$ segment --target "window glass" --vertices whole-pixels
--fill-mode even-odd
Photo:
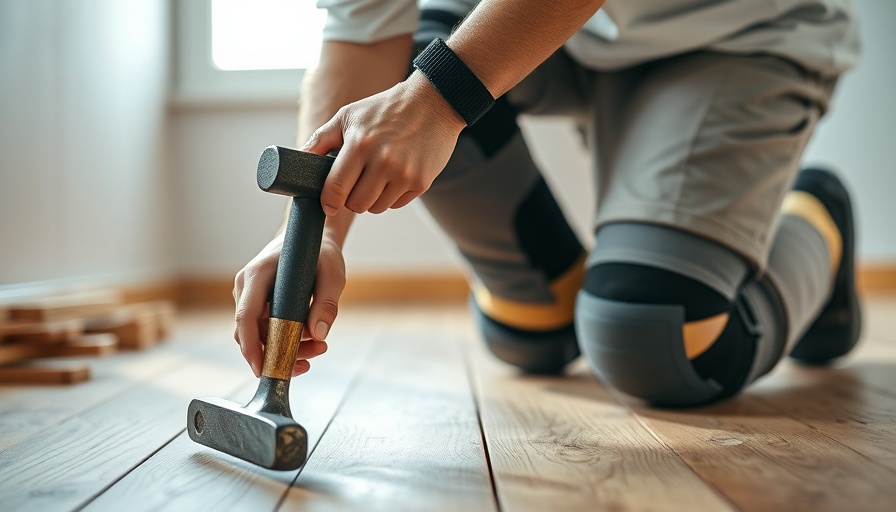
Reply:
[[[211,55],[213,66],[224,71],[295,69],[306,69],[316,65],[319,57],[322,30],[326,17],[326,11],[315,7],[315,2],[308,0],[211,0]]]

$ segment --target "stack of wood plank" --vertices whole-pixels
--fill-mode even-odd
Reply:
[[[174,319],[174,305],[168,301],[127,304],[117,290],[92,290],[5,300],[0,304],[0,383],[30,384],[35,383],[73,383],[89,379],[90,367],[83,361],[62,365],[42,360],[71,357],[79,358],[106,355],[119,350],[138,350],[151,347],[168,336]]]

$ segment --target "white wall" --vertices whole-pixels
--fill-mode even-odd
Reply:
[[[0,221],[0,291],[26,283],[78,281],[105,282],[143,281],[173,272],[168,216],[171,203],[165,159],[164,131],[169,62],[169,11],[167,2],[156,0],[95,0],[72,2],[49,0],[4,0],[0,5]]]
[[[861,66],[845,76],[838,85],[831,112],[822,122],[806,153],[806,162],[827,164],[841,172],[854,192],[859,228],[859,251],[863,261],[893,263],[896,259],[896,170],[896,96],[893,91],[896,80],[896,35],[893,24],[896,19],[896,2],[889,0],[860,0],[855,2],[860,18],[864,57]]]

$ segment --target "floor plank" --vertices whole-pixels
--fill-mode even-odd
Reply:
[[[714,487],[739,508],[746,511],[780,510],[835,511],[850,510],[860,503],[862,510],[889,510],[896,501],[896,481],[888,470],[810,427],[747,394],[723,403],[689,410],[665,410],[651,409],[632,399],[624,398],[647,427],[682,458],[706,483]]]
[[[630,412],[609,395],[580,363],[571,375],[563,377],[523,377],[509,367],[495,361],[477,342],[470,349],[480,411],[500,506],[506,512],[557,510],[571,511],[680,509],[685,510],[731,510],[730,505],[702,481],[674,454],[646,430]]]
[[[750,395],[781,411],[790,417],[816,430],[836,442],[845,445],[875,463],[890,468],[892,482],[896,482],[896,398],[864,384],[862,375],[865,367],[861,363],[844,368],[835,370],[828,369],[806,368],[790,365],[750,390]],[[896,367],[890,366],[890,372],[896,372]]]
[[[869,333],[854,353],[830,367],[810,367],[784,361],[774,372],[751,387],[749,394],[780,410],[792,418],[813,428],[892,471],[896,471],[896,343],[873,337]],[[875,332],[874,327],[886,321],[886,316],[877,311],[879,304],[872,301],[873,314],[869,318],[872,327],[869,331],[879,335],[885,332],[879,329]]]
[[[211,346],[187,365],[118,395],[10,447],[0,454],[0,502],[4,511],[25,510],[70,510],[102,491],[169,441],[184,429],[186,406],[193,396],[232,391],[244,385],[251,376],[246,365],[220,346]],[[223,339],[223,347],[231,348],[233,343]]]
[[[492,511],[495,507],[475,407],[458,341],[446,331],[435,313],[413,314],[406,309],[391,320],[384,320],[391,334],[379,342],[343,405],[283,504],[283,510],[407,510],[437,510]]]
[[[299,471],[269,471],[194,443],[184,431],[174,440],[88,505],[87,511],[111,510],[146,511],[215,510],[274,510]],[[294,417],[308,432],[311,453],[328,425],[360,367],[365,361],[376,333],[369,328],[351,327],[352,321],[347,329],[337,323],[329,337],[329,352],[313,361],[313,371],[293,381],[290,387],[290,402]],[[244,403],[255,393],[254,379],[231,399]]]
[[[30,436],[38,434],[46,428],[54,426],[115,396],[133,389],[156,377],[173,371],[188,364],[209,348],[208,344],[218,346],[232,336],[230,324],[233,315],[225,311],[192,312],[185,322],[181,322],[168,341],[147,351],[118,353],[104,358],[75,358],[65,359],[65,363],[90,364],[92,376],[89,381],[73,386],[0,386],[0,452]],[[234,362],[239,360],[238,354],[227,354]]]
[[[94,362],[94,381],[71,387],[0,387],[0,510],[72,510],[87,502],[88,510],[472,510],[601,510],[605,509],[892,510],[896,495],[896,298],[866,300],[866,336],[856,353],[827,369],[805,368],[787,362],[738,398],[715,406],[692,410],[656,410],[598,385],[580,364],[564,379],[520,377],[483,351],[462,308],[346,308],[331,338],[331,352],[313,363],[313,372],[293,384],[294,414],[319,443],[295,483],[296,472],[268,472],[192,443],[183,433],[187,402],[198,394],[225,395],[232,390],[245,399],[255,383],[232,341],[232,317],[216,313],[181,321],[172,342],[146,352],[116,355]],[[486,459],[480,427],[484,428],[490,460]],[[377,347],[366,352],[364,338]]]

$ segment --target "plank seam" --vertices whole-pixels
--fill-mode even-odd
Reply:
[[[478,388],[475,381],[472,356],[466,345],[462,343],[463,347],[464,363],[472,398],[476,412],[478,426],[482,443],[482,447],[488,472],[493,498],[495,502],[496,510],[499,512],[503,509],[499,496],[493,469],[484,426],[482,419],[482,415],[478,393]]]
[[[347,399],[355,389],[364,371],[364,366],[360,364],[356,372],[352,377],[351,381],[347,387],[333,413],[314,445],[309,451],[308,455],[305,462],[298,470],[294,478],[290,484],[285,487],[273,510],[275,512],[279,510],[283,505],[289,492],[296,484],[298,479],[306,467],[308,462],[314,454],[317,448],[327,433],[334,420],[342,409]],[[368,357],[376,343],[383,336],[380,332],[374,339],[361,359],[369,359]]]
[[[113,400],[121,395],[129,392],[140,385],[145,384],[151,380],[162,375],[179,369],[190,364],[188,360],[181,362],[177,362],[172,365],[137,380],[131,381],[123,386],[119,391],[113,393],[104,399],[90,406],[72,413],[62,418],[57,422],[49,424],[25,437],[21,439],[17,442],[5,448],[0,449],[0,453],[29,440],[33,437],[53,428],[57,428],[74,418],[84,415],[97,408],[102,406],[108,401]]]
[[[100,496],[132,472],[138,468],[180,436],[186,431],[185,427],[155,449],[149,454],[134,465],[115,478],[107,485],[102,488],[97,492],[90,496],[82,503],[74,508],[72,512],[79,512],[88,506]],[[242,388],[252,381],[248,379],[240,382],[240,385],[234,388],[224,396],[229,398],[238,393]]]

